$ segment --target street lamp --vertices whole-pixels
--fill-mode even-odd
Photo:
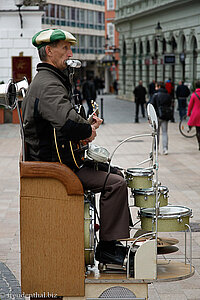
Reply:
[[[164,43],[171,45],[173,48],[174,50],[176,47],[176,41],[174,39],[167,41],[163,38],[162,37],[162,28],[160,24],[160,22],[158,22],[155,28],[155,33],[157,41],[158,39],[161,43],[165,44]]]
[[[23,6],[23,2],[25,1],[21,0],[15,0],[15,5],[17,6],[19,14],[20,19],[21,29],[23,28],[23,21],[21,13],[21,7]],[[22,37],[22,34],[21,35]]]

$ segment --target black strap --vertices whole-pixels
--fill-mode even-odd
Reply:
[[[198,99],[200,100],[200,99],[199,95],[195,92],[194,92]]]

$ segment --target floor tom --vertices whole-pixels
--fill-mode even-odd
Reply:
[[[189,219],[192,215],[192,210],[186,207],[182,206],[173,206],[169,205],[171,206],[160,207],[159,209],[158,222],[158,232],[167,232],[182,231],[187,229],[186,223],[187,224],[189,225]],[[150,231],[155,231],[156,219],[155,208],[142,208],[139,213],[139,214],[141,221],[141,227],[143,230]]]

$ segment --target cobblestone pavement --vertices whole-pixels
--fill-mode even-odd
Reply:
[[[200,300],[200,234],[199,230],[200,218],[200,153],[197,149],[197,143],[195,138],[191,139],[184,138],[179,132],[177,123],[169,123],[169,153],[167,156],[159,154],[159,179],[161,183],[169,188],[169,204],[184,206],[191,208],[194,216],[191,220],[193,231],[192,237],[193,243],[193,248],[192,252],[195,269],[195,274],[190,278],[176,282],[154,283],[149,286],[149,300],[155,300],[159,299],[163,300],[194,299]],[[18,299],[20,276],[20,257],[19,234],[19,173],[18,162],[21,145],[20,146],[19,126],[11,124],[0,125],[0,222],[0,298],[5,299],[10,297],[8,291],[13,295],[13,299]],[[104,100],[104,119],[105,123],[100,127],[95,143],[107,148],[111,153],[117,144],[125,138],[134,134],[149,133],[151,130],[145,118],[140,118],[140,123],[134,124],[134,103],[117,99],[112,96],[102,96]],[[130,141],[124,144],[117,150],[112,163],[119,165],[125,169],[135,167],[137,163],[142,161],[148,157],[151,150],[151,145],[152,139],[144,137]],[[184,246],[184,232],[163,233],[164,235],[169,236],[179,239],[178,247],[179,251],[173,254],[168,254],[167,259],[175,259],[179,261],[183,260]],[[135,207],[132,212],[135,219],[138,211]],[[100,105],[100,96],[97,101]],[[176,111],[176,120],[178,120],[178,116]],[[13,291],[11,283],[13,283]]]

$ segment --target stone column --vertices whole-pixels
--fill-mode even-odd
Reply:
[[[126,76],[126,90],[125,97],[129,100],[133,99],[133,44],[132,39],[133,38],[129,37],[125,39],[126,41]]]

